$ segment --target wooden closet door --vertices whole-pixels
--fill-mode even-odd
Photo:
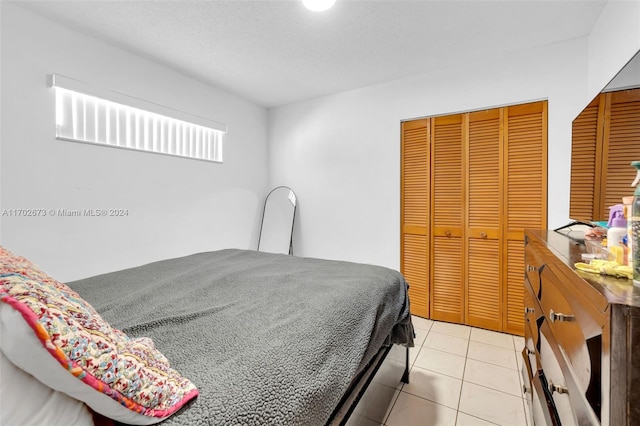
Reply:
[[[424,317],[429,317],[429,272],[428,266],[429,226],[428,220],[429,208],[429,119],[423,119],[402,123],[401,150],[401,271],[409,285],[409,295],[412,314]]]
[[[466,208],[464,204],[465,197],[464,188],[466,172],[463,166],[463,139],[463,114],[432,118],[431,161],[432,178],[431,187],[432,241],[431,250],[431,319],[460,323],[464,322],[464,278],[466,274],[466,265],[463,261],[464,246],[463,241],[463,227]]]
[[[502,170],[501,163],[502,157],[501,108],[468,114],[468,137],[466,154],[468,167],[467,182],[467,196],[466,203],[468,211],[467,224],[465,233],[467,274],[466,287],[466,324],[501,331],[502,315],[502,266],[500,221],[504,208],[501,195]]]
[[[524,228],[546,229],[547,225],[547,101],[528,104],[506,107],[505,118],[505,135],[506,147],[504,165],[506,174],[505,203],[507,213],[504,225],[506,264],[503,273],[506,279],[503,289],[503,298],[506,302],[503,331],[522,335],[524,330],[523,300],[524,296],[523,276],[524,266]]]
[[[603,211],[602,220],[608,219],[609,207],[622,203],[622,197],[633,195],[634,189],[630,186],[636,175],[636,169],[630,166],[631,161],[640,160],[640,89],[604,93],[606,107],[604,124],[602,182],[604,189],[601,196],[603,200],[601,204]]]
[[[601,146],[597,141],[602,139],[603,127],[598,125],[600,116],[604,116],[604,104],[599,96],[591,102],[583,112],[573,121],[572,128],[571,182],[571,199],[569,216],[573,219],[578,220],[589,221],[602,216],[599,200],[600,196],[600,185],[594,185],[597,179],[601,174]]]
[[[465,324],[522,335],[524,330],[523,298],[524,228],[546,229],[547,215],[547,102],[539,102],[476,112],[429,118],[402,123],[401,270],[409,282],[413,314],[433,319]]]

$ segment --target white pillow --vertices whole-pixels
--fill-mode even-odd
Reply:
[[[93,417],[85,404],[68,396],[64,393],[53,390],[40,382],[33,377],[11,363],[0,349],[0,424],[9,426],[16,425],[65,425],[74,426],[93,425]]]

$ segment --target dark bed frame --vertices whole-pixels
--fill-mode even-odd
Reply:
[[[365,393],[376,374],[386,359],[393,346],[392,344],[387,346],[383,346],[369,363],[357,377],[352,382],[349,388],[342,398],[330,417],[326,425],[345,425],[348,420]],[[404,371],[401,377],[400,381],[405,384],[409,384],[409,348],[405,347],[405,362]]]

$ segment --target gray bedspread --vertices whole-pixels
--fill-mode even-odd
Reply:
[[[345,262],[321,260],[243,250],[229,249],[168,260],[68,283],[110,323],[130,335],[151,337],[176,370],[191,380],[200,389],[200,396],[166,421],[162,425],[244,424],[249,425],[320,425],[326,422],[352,380],[386,342],[413,345],[413,331],[410,320],[406,283],[398,272],[382,267]]]

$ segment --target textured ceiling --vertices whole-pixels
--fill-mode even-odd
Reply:
[[[607,0],[524,1],[520,0],[489,1],[373,0],[338,0],[331,10],[320,13],[307,11],[299,0],[124,1],[50,1],[15,1],[23,7],[85,33],[162,64],[211,85],[225,89],[266,107],[276,106],[467,63],[485,55],[497,55],[520,49],[546,45],[588,35]]]

